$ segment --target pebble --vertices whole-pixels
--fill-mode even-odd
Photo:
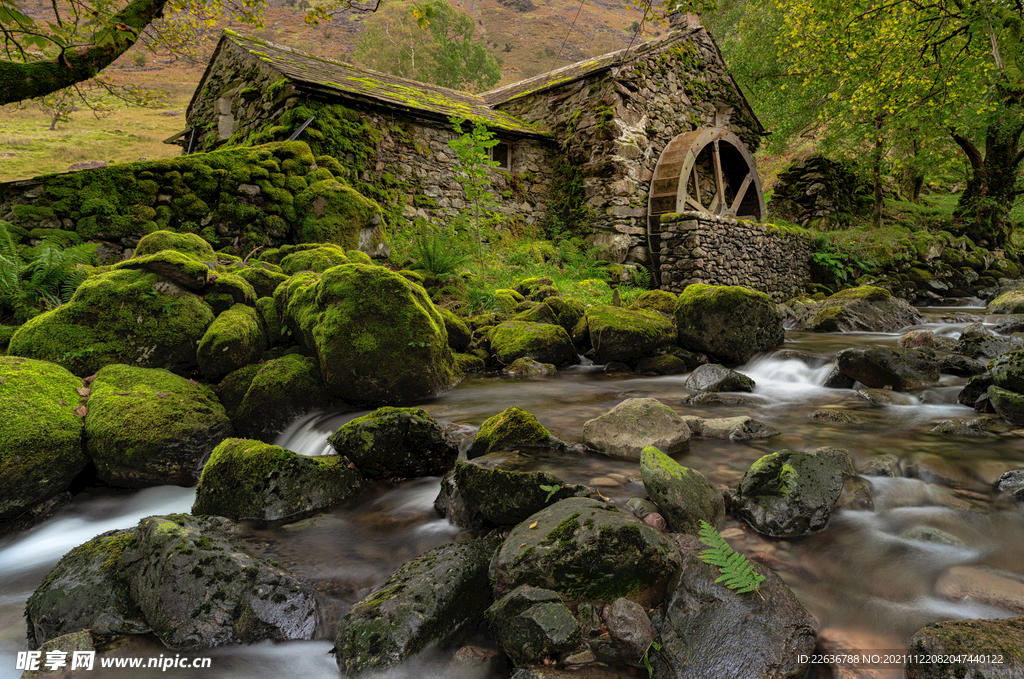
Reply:
[[[587,485],[594,487],[616,487],[622,484],[615,479],[604,476],[602,477],[595,477],[590,479]]]

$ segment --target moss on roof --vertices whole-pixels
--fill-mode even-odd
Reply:
[[[225,29],[221,41],[228,41],[279,71],[300,89],[372,104],[403,108],[430,118],[446,120],[453,115],[470,121],[484,123],[488,128],[530,136],[550,136],[550,132],[533,123],[526,122],[507,113],[491,109],[481,97],[475,95],[438,86],[406,79],[301,52]]]

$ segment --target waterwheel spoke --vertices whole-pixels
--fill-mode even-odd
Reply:
[[[738,189],[734,200],[730,209],[730,214],[735,216],[742,202],[749,187],[753,180],[753,173],[748,173]]]
[[[713,143],[713,161],[716,187],[716,195],[710,207],[710,211],[714,213],[719,205],[725,205],[725,184],[721,164],[719,143],[716,139]]]
[[[687,190],[686,203],[698,212],[704,212],[706,211],[700,200],[700,180],[698,175],[696,161],[691,167],[690,175],[687,180],[688,184],[692,179],[693,187],[693,192]]]

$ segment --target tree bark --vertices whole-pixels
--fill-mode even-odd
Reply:
[[[140,34],[152,21],[160,16],[167,0],[132,0],[126,7],[112,17],[109,29],[113,35],[113,39],[102,44],[88,44],[70,48],[54,59],[28,62],[0,61],[0,105],[46,95],[91,78],[135,44]]]
[[[883,154],[883,137],[882,130],[884,122],[884,116],[876,116],[874,121],[875,133],[875,142],[872,157],[872,176],[874,200],[872,223],[875,228],[881,228],[884,202],[881,180],[881,169]]]

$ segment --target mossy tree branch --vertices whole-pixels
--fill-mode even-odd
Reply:
[[[155,19],[160,17],[167,0],[132,0],[127,6],[113,16],[107,26],[93,34],[89,44],[70,46],[51,59],[23,62],[5,60],[0,62],[0,105],[42,96],[89,79],[93,77],[135,44],[142,31]]]

